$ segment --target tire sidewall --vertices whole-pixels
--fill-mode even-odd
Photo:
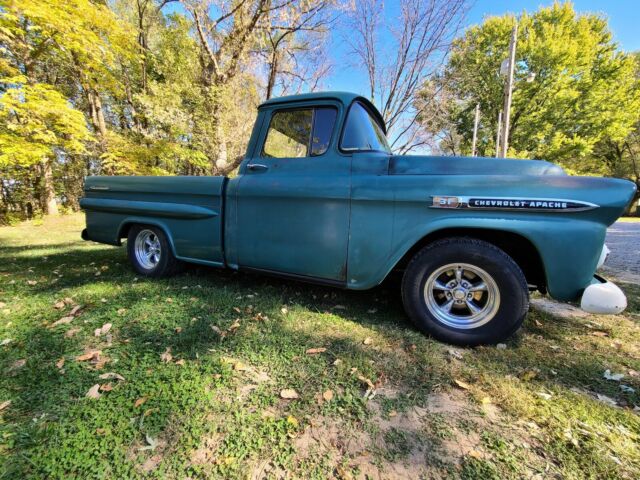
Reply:
[[[426,248],[416,256],[407,269],[403,283],[403,298],[407,312],[416,325],[422,330],[445,342],[464,345],[493,344],[507,338],[519,328],[528,310],[528,288],[523,274],[518,266],[506,253],[494,246],[485,242],[461,238],[438,242]],[[445,325],[435,318],[428,309],[424,297],[424,288],[428,277],[433,271],[442,266],[457,263],[465,263],[479,267],[489,274],[497,284],[500,297],[500,306],[492,319],[482,326],[472,329],[458,329]]]
[[[127,250],[129,258],[134,268],[139,274],[150,277],[160,277],[167,271],[169,262],[172,255],[171,247],[165,234],[160,228],[149,225],[134,225],[129,232],[127,242]],[[160,242],[161,250],[160,260],[153,269],[144,268],[139,262],[135,254],[135,241],[139,234],[145,230],[150,230],[157,236]]]

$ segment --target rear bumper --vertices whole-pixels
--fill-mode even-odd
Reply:
[[[619,287],[603,278],[595,274],[590,285],[586,287],[582,296],[580,304],[581,309],[589,313],[596,314],[618,314],[624,311],[627,306],[627,300],[625,295]]]

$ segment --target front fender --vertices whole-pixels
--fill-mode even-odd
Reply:
[[[605,237],[606,229],[603,225],[585,220],[530,215],[525,218],[516,214],[510,216],[497,212],[484,212],[484,216],[458,214],[452,215],[431,210],[425,214],[433,218],[417,223],[414,218],[396,219],[392,244],[388,258],[374,274],[358,278],[359,265],[351,265],[349,288],[366,289],[381,283],[410,249],[426,237],[440,231],[451,229],[480,229],[499,232],[507,232],[524,237],[536,248],[542,261],[548,290],[551,296],[560,300],[571,300],[577,298],[583,290],[591,281]]]

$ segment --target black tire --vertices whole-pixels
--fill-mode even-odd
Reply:
[[[529,307],[529,290],[524,274],[514,260],[502,250],[487,242],[467,237],[454,237],[437,241],[420,250],[411,260],[404,274],[402,286],[402,297],[406,313],[420,330],[442,341],[456,345],[473,346],[483,344],[495,344],[507,338],[517,331],[523,322]],[[453,269],[447,268],[455,264],[463,264]],[[460,280],[456,275],[456,270],[461,271]],[[428,281],[430,288],[424,292]],[[478,320],[472,320],[475,314]]]
[[[127,251],[129,259],[135,271],[144,276],[157,278],[170,276],[175,274],[182,270],[183,264],[174,256],[166,235],[162,229],[154,226],[146,225],[133,225],[129,231],[127,239]],[[158,256],[153,258],[158,260],[145,263],[136,253],[136,239],[142,239],[151,234],[150,238],[154,243],[159,245]]]

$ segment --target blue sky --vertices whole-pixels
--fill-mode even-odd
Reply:
[[[615,39],[623,50],[634,51],[640,50],[640,0],[573,0],[574,8],[579,12],[587,12],[600,13],[607,17]],[[348,64],[349,50],[339,33],[334,40],[331,50],[333,62],[335,66],[332,74],[325,83],[326,89],[337,90],[344,90],[367,94],[367,85],[366,78],[362,72]],[[554,0],[476,0],[468,13],[466,24],[468,26],[481,23],[485,17],[510,13],[519,13],[525,10],[532,12],[536,10],[541,6],[550,6]],[[398,9],[399,0],[385,0],[385,11],[388,19],[396,17]]]

